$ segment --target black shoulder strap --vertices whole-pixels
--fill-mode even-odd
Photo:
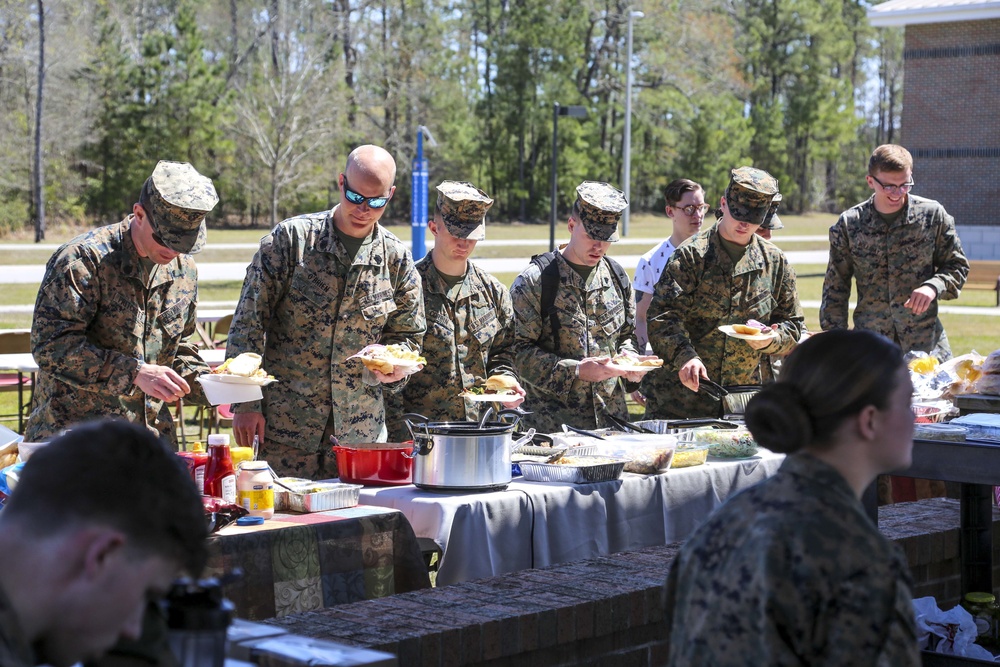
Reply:
[[[539,267],[541,272],[540,277],[541,286],[540,309],[540,316],[543,322],[548,319],[550,324],[553,352],[557,352],[558,344],[558,332],[561,325],[554,307],[555,298],[560,284],[560,277],[558,264],[555,260],[555,250],[531,257],[531,263]]]
[[[605,257],[611,269],[621,296],[626,303],[626,313],[629,312],[627,305],[628,286],[630,285],[630,280],[624,268],[617,262],[609,257]],[[635,319],[626,315],[626,325],[634,327],[635,323]]]

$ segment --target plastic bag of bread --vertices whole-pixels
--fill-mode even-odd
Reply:
[[[950,398],[957,395],[976,393],[976,383],[982,375],[982,365],[986,358],[974,350],[967,354],[956,357],[940,364],[937,370],[939,375],[947,374],[950,379],[950,385],[946,387],[942,395],[943,398]]]
[[[983,362],[981,369],[981,376],[974,382],[975,392],[981,394],[1000,395],[1000,349],[989,354]]]

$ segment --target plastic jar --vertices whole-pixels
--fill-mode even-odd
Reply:
[[[253,516],[258,516],[269,520],[274,515],[274,501],[273,480],[267,461],[246,461],[241,464],[237,478],[237,489],[238,503]]]
[[[228,435],[209,435],[209,459],[205,469],[204,491],[206,495],[222,498],[225,502],[234,504],[237,502],[236,477],[230,451]]]
[[[961,604],[972,615],[977,627],[977,643],[985,647],[995,647],[998,642],[998,617],[1000,617],[1000,608],[993,594],[984,592],[969,592],[964,597]]]

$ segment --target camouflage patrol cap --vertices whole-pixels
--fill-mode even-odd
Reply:
[[[485,239],[485,214],[494,202],[484,191],[477,188],[469,182],[443,181],[438,187],[437,209],[449,232],[455,237],[477,241]]]
[[[619,240],[617,226],[622,213],[628,207],[628,202],[623,192],[607,183],[590,181],[586,181],[576,188],[578,196],[574,204],[573,213],[582,223],[589,236],[598,241],[615,242]]]
[[[212,180],[200,174],[191,164],[161,160],[143,186],[139,202],[145,211],[154,231],[168,248],[183,254],[192,254],[201,251],[206,239],[205,215],[219,202]]]
[[[772,219],[776,217],[776,212],[782,198],[778,191],[778,181],[766,171],[750,167],[740,167],[731,171],[731,179],[725,194],[726,202],[730,213],[734,219],[751,224],[761,225],[771,229],[781,228],[771,226]]]

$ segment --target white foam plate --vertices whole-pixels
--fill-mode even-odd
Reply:
[[[520,396],[516,393],[504,394],[476,394],[462,393],[458,395],[467,400],[475,402],[510,402],[516,400]]]
[[[248,377],[226,374],[207,374],[200,377],[206,377],[219,382],[227,384],[265,386],[278,380],[273,378],[258,378]]]
[[[734,331],[732,325],[723,325],[718,327],[718,329],[728,336],[740,339],[749,340],[758,340],[760,341],[773,339],[778,337],[777,330],[772,328],[772,331],[768,333],[756,334],[757,335],[739,333]]]
[[[626,372],[640,372],[644,373],[662,368],[662,366],[650,366],[628,365],[622,365],[610,363],[609,367]]]

